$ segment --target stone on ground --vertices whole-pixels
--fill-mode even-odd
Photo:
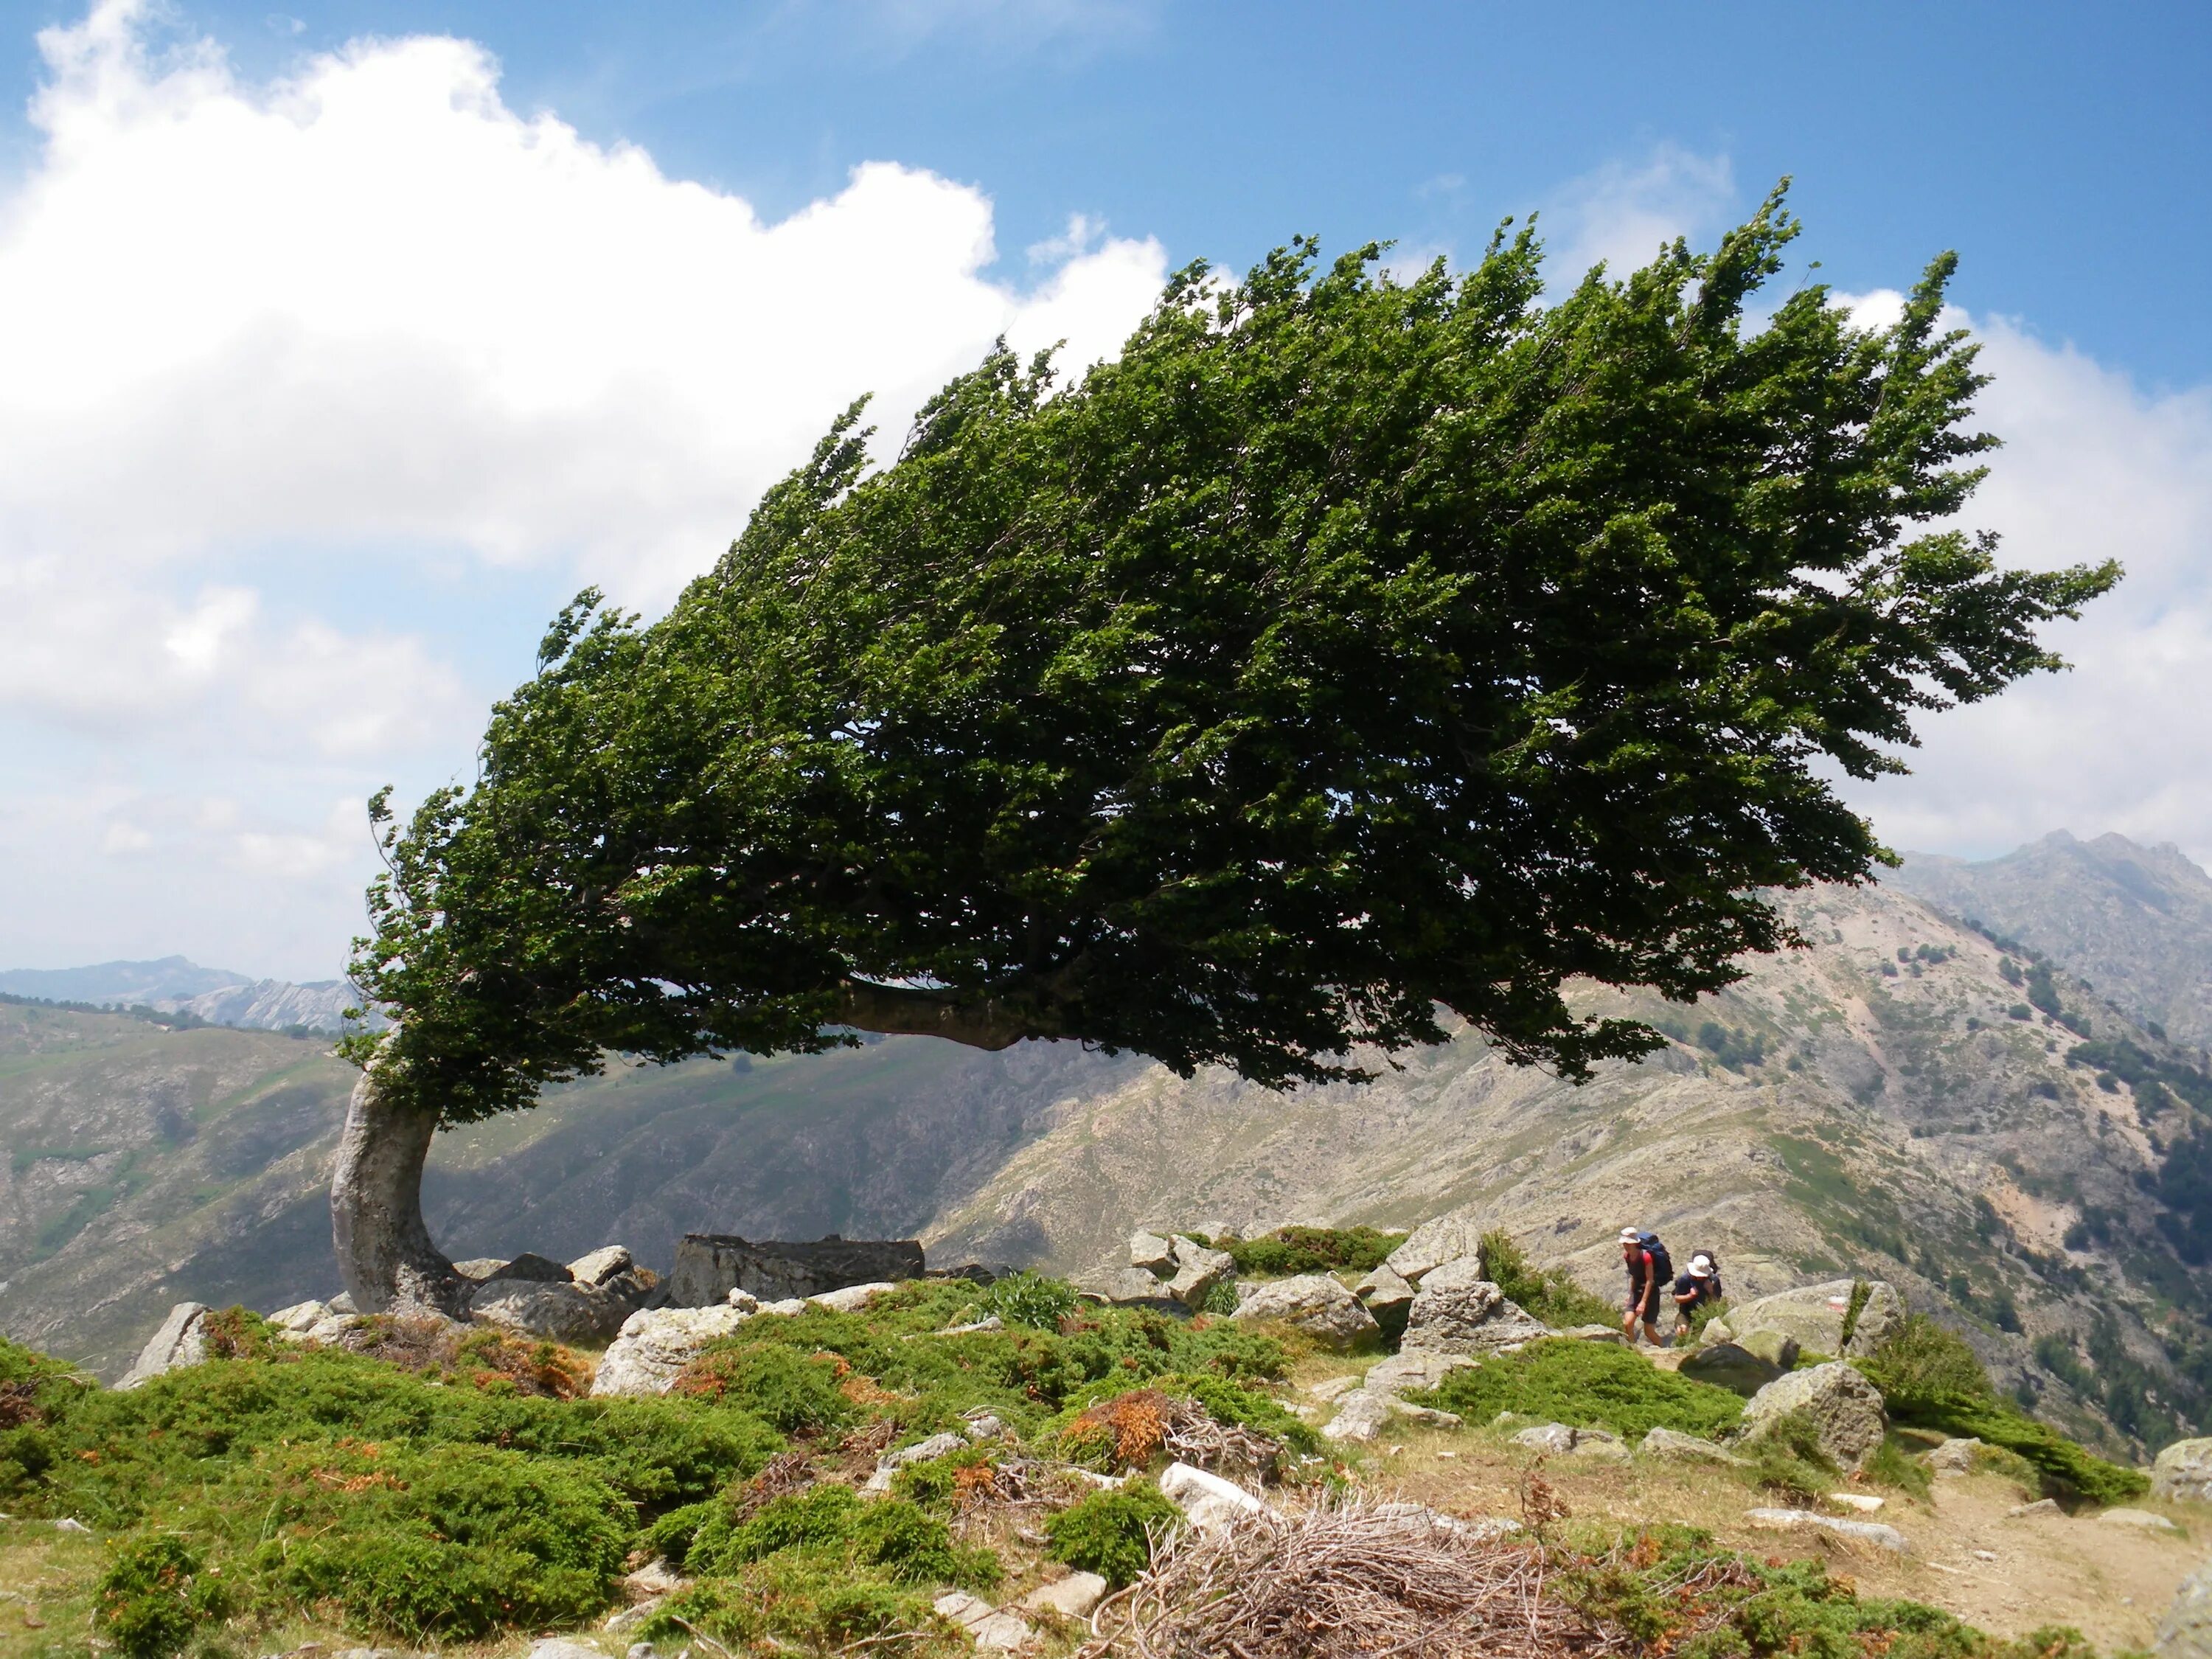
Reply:
[[[1784,1374],[1784,1368],[1731,1341],[1697,1348],[1684,1356],[1677,1369],[1681,1376],[1731,1390],[1748,1398]]]
[[[876,1281],[842,1288],[807,1297],[804,1300],[811,1305],[841,1313],[854,1313],[865,1310],[880,1295],[897,1288],[891,1281]]]
[[[2006,1511],[2009,1518],[2059,1517],[2063,1514],[2055,1499],[2047,1498],[2012,1506]]]
[[[1362,1385],[1368,1391],[1394,1397],[1401,1394],[1434,1389],[1453,1372],[1479,1364],[1480,1358],[1471,1355],[1416,1350],[1403,1351],[1382,1361],[1367,1370]]]
[[[119,1389],[136,1388],[167,1371],[199,1364],[205,1358],[204,1320],[210,1309],[195,1301],[175,1304],[158,1329],[143,1348],[128,1373],[116,1385]]]
[[[601,1361],[591,1391],[594,1396],[665,1395],[682,1370],[711,1342],[733,1334],[752,1315],[727,1304],[710,1307],[644,1310],[629,1315]]]
[[[1354,1288],[1353,1293],[1371,1313],[1378,1316],[1385,1310],[1409,1306],[1415,1294],[1413,1285],[1385,1263],[1365,1274]]]
[[[1499,1286],[1480,1276],[1481,1265],[1478,1258],[1466,1257],[1438,1266],[1425,1274],[1412,1305],[1402,1343],[1402,1349],[1471,1355],[1492,1354],[1551,1334],[1547,1328],[1506,1297]]]
[[[1345,1350],[1363,1338],[1379,1335],[1379,1327],[1369,1310],[1334,1278],[1322,1273],[1294,1276],[1249,1287],[1233,1316],[1239,1321],[1272,1320],[1285,1323],[1316,1339],[1326,1346]]]
[[[1775,1508],[1756,1508],[1747,1511],[1746,1519],[1752,1526],[1767,1530],[1815,1529],[1837,1536],[1869,1544],[1899,1553],[1910,1553],[1909,1541],[1894,1528],[1885,1523],[1842,1519],[1800,1510]]]
[[[1653,1427],[1639,1443],[1638,1449],[1644,1455],[1671,1461],[1735,1467],[1747,1467],[1749,1462],[1707,1439],[1663,1427]]]
[[[2212,1659],[2212,1561],[2208,1561],[2183,1579],[2158,1628],[2154,1649],[2160,1659]]]
[[[1087,1571],[1075,1571],[1062,1578],[1041,1586],[1028,1594],[1018,1605],[1030,1613],[1054,1613],[1070,1619],[1087,1618],[1103,1597],[1109,1587],[1103,1577]]]
[[[576,1283],[587,1285],[601,1285],[620,1275],[635,1270],[635,1262],[625,1247],[617,1244],[604,1246],[568,1264],[568,1273]]]
[[[1800,1342],[1788,1333],[1771,1328],[1749,1330],[1735,1340],[1735,1346],[1772,1365],[1778,1373],[1789,1371],[1796,1366],[1802,1351]]]
[[[1548,1423],[1518,1430],[1510,1437],[1512,1443],[1541,1453],[1552,1455],[1565,1455],[1574,1450],[1577,1432],[1570,1426],[1556,1423]]]
[[[2212,1438],[2193,1438],[2175,1442],[2160,1450],[2154,1462],[2151,1493],[2161,1498],[2212,1502]]]
[[[1363,1443],[1373,1441],[1392,1415],[1393,1397],[1363,1387],[1346,1393],[1337,1401],[1337,1414],[1320,1431],[1323,1437],[1334,1441]]]
[[[1972,1473],[1977,1454],[1985,1448],[1979,1437],[1953,1437],[1947,1438],[1926,1454],[1923,1461],[1927,1468],[1939,1478],[1954,1478]]]
[[[1387,1257],[1384,1265],[1410,1284],[1418,1285],[1427,1274],[1449,1263],[1471,1259],[1478,1264],[1475,1277],[1480,1278],[1480,1223],[1462,1214],[1435,1218],[1419,1225]]]
[[[2105,1523],[2151,1532],[2180,1533],[2181,1528],[2168,1517],[2147,1510],[2123,1507],[2105,1510],[2096,1518]]]
[[[952,1591],[936,1599],[933,1609],[964,1629],[979,1648],[1012,1650],[1020,1648],[1034,1634],[1029,1626],[1015,1615],[1000,1610],[965,1592]]]
[[[1128,1266],[1157,1278],[1171,1273],[1175,1265],[1174,1244],[1170,1238],[1143,1230],[1132,1232],[1128,1243]]]
[[[1905,1306],[1895,1289],[1884,1281],[1869,1281],[1869,1292],[1848,1344],[1844,1340],[1844,1324],[1851,1299],[1854,1280],[1841,1279],[1788,1290],[1730,1310],[1726,1319],[1733,1338],[1739,1345],[1752,1332],[1770,1329],[1795,1339],[1803,1350],[1832,1357],[1862,1356],[1871,1352],[1904,1323]]]
[[[1753,1440],[1778,1419],[1794,1413],[1814,1422],[1823,1453],[1846,1473],[1856,1473],[1881,1444],[1887,1425],[1879,1389],[1860,1372],[1847,1363],[1836,1361],[1785,1375],[1759,1389],[1747,1404],[1742,1419],[1744,1440]]]
[[[1235,1260],[1226,1252],[1202,1246],[1188,1237],[1178,1235],[1173,1240],[1175,1274],[1166,1286],[1166,1295],[1188,1308],[1199,1309],[1216,1286],[1234,1278],[1236,1271]]]
[[[1842,1492],[1826,1493],[1826,1501],[1839,1507],[1865,1513],[1873,1513],[1885,1507],[1885,1499],[1876,1495]]]
[[[556,1342],[599,1344],[612,1340],[653,1291],[653,1281],[647,1275],[628,1269],[599,1284],[496,1277],[483,1285],[471,1299],[469,1314],[474,1322],[495,1325]]]
[[[566,1283],[571,1281],[572,1274],[569,1267],[534,1253],[526,1252],[509,1261],[488,1277],[487,1283],[503,1279],[545,1283]]]
[[[1182,1510],[1192,1527],[1203,1533],[1221,1529],[1244,1515],[1269,1513],[1268,1505],[1255,1495],[1224,1478],[1181,1462],[1172,1462],[1158,1479],[1159,1491]]]
[[[1168,1297],[1168,1285],[1148,1271],[1136,1267],[1124,1267],[1087,1276],[1077,1281],[1077,1288],[1117,1305],[1165,1302]]]
[[[606,1659],[606,1656],[597,1646],[568,1638],[555,1637],[538,1639],[528,1650],[526,1659]]]

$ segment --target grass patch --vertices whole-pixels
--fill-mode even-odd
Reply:
[[[1491,1279],[1498,1284],[1507,1297],[1546,1324],[1562,1329],[1586,1324],[1618,1325],[1622,1310],[1581,1286],[1564,1270],[1542,1271],[1534,1267],[1507,1232],[1492,1230],[1480,1239],[1483,1261]]]
[[[1481,1424],[1504,1411],[1576,1427],[1603,1427],[1633,1441],[1656,1426],[1710,1437],[1739,1421],[1744,1401],[1732,1392],[1660,1370],[1634,1353],[1613,1344],[1553,1338],[1532,1343],[1518,1354],[1494,1357],[1476,1367],[1454,1372],[1437,1389],[1410,1397]]]

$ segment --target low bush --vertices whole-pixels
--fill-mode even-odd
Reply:
[[[1136,1579],[1150,1564],[1151,1538],[1180,1523],[1182,1511],[1150,1484],[1133,1482],[1117,1490],[1096,1492],[1047,1520],[1051,1558],[1075,1569],[1097,1573],[1116,1589]]]
[[[2014,1454],[2035,1468],[2044,1486],[2100,1504],[2125,1503],[2149,1490],[2144,1473],[2100,1459],[2048,1425],[2026,1415],[1996,1394],[1972,1349],[1960,1337],[1917,1314],[1859,1365],[1883,1394],[1886,1408],[1894,1421],[1984,1442]]]
[[[1503,1411],[1577,1427],[1604,1427],[1632,1440],[1657,1426],[1710,1437],[1737,1423],[1744,1401],[1729,1391],[1657,1369],[1638,1355],[1614,1344],[1554,1338],[1533,1343],[1518,1354],[1496,1356],[1473,1368],[1453,1372],[1437,1389],[1413,1397],[1481,1425]]]
[[[1212,1243],[1234,1258],[1240,1276],[1272,1277],[1322,1272],[1368,1272],[1377,1267],[1404,1241],[1403,1235],[1386,1234],[1370,1227],[1333,1228],[1286,1226],[1258,1239],[1221,1237]]]
[[[1761,1489],[1796,1502],[1814,1502],[1835,1487],[1841,1473],[1822,1448],[1818,1425],[1801,1413],[1789,1413],[1767,1421],[1756,1437],[1738,1446],[1739,1452],[1752,1461],[1746,1476]]]
[[[1534,1267],[1508,1233],[1494,1230],[1481,1236],[1480,1245],[1486,1271],[1508,1297],[1543,1322],[1560,1329],[1590,1323],[1618,1324],[1622,1310],[1583,1287],[1563,1270],[1541,1271]]]
[[[729,1577],[749,1565],[788,1551],[809,1552],[812,1559],[840,1559],[854,1572],[913,1586],[951,1583],[974,1589],[991,1589],[1002,1577],[1000,1564],[991,1551],[955,1544],[945,1522],[902,1498],[865,1500],[850,1486],[827,1481],[774,1499],[742,1519],[726,1508],[698,1529],[684,1561],[688,1571],[702,1576]]]
[[[999,1316],[1006,1324],[1057,1332],[1061,1321],[1074,1312],[1079,1300],[1072,1286],[1062,1280],[1025,1273],[1015,1273],[996,1281],[985,1292],[981,1304],[984,1313]]]
[[[94,1626],[127,1659],[162,1659],[182,1650],[202,1626],[222,1621],[231,1611],[231,1598],[219,1575],[204,1571],[198,1556],[174,1535],[158,1534],[124,1541],[97,1585]]]
[[[639,1629],[641,1638],[673,1648],[693,1644],[699,1635],[738,1652],[789,1645],[816,1651],[850,1651],[854,1646],[927,1632],[939,1623],[933,1607],[933,1590],[904,1583],[879,1571],[857,1569],[836,1550],[802,1548],[781,1553],[742,1569],[734,1577],[705,1578],[666,1601]]]
[[[751,1341],[714,1349],[694,1360],[677,1378],[672,1391],[681,1396],[726,1401],[744,1407],[786,1435],[810,1435],[846,1426],[862,1414],[840,1387],[842,1361],[827,1353],[806,1354],[785,1343]]]

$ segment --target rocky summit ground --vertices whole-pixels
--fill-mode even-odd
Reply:
[[[2002,1384],[2080,1432],[2142,1449],[2205,1423],[2207,1247],[2193,1222],[2207,1195],[2204,1125],[2212,1091],[2197,1052],[2166,1041],[2064,969],[1892,887],[1816,890],[1785,900],[1805,946],[1754,963],[1740,988],[1692,1008],[1587,994],[1589,1006],[1631,1007],[1674,1034],[1666,1051],[1579,1088],[1511,1066],[1471,1036],[1382,1068],[1372,1085],[1272,1094],[1212,1072],[1185,1081],[1146,1062],[1040,1043],[989,1056],[924,1039],[891,1039],[821,1057],[630,1070],[550,1094],[535,1111],[442,1135],[425,1192],[434,1230],[453,1255],[578,1255],[617,1237],[664,1270],[686,1230],[779,1237],[922,1236],[935,1260],[993,1259],[1080,1275],[1109,1267],[1130,1217],[1250,1232],[1291,1220],[1401,1225],[1455,1206],[1511,1231],[1532,1256],[1613,1293],[1612,1237],[1625,1220],[1659,1229],[1679,1249],[1712,1248],[1751,1291],[1841,1271],[1887,1279],[1968,1334]],[[116,1376],[170,1304],[185,1297],[269,1309],[338,1288],[327,1268],[324,1182],[350,1073],[312,1041],[0,1005],[0,1328]]]

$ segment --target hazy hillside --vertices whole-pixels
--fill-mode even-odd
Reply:
[[[121,1005],[173,1005],[204,994],[249,984],[247,976],[222,969],[203,968],[180,955],[149,961],[118,961],[64,969],[0,969],[0,993],[53,1000]]]
[[[553,1094],[534,1113],[470,1127],[441,1138],[427,1191],[434,1228],[456,1256],[527,1249],[562,1256],[617,1239],[665,1267],[676,1237],[696,1228],[760,1237],[921,1233],[939,1260],[974,1255],[1079,1272],[1111,1261],[1130,1224],[1158,1219],[1218,1231],[1299,1219],[1405,1224],[1456,1205],[1508,1225],[1540,1257],[1610,1291],[1613,1233],[1625,1221],[1720,1251],[1738,1293],[1846,1269],[1893,1279],[1968,1332],[2010,1383],[2081,1421],[2084,1407],[2155,1440],[2180,1416],[2201,1421],[2208,1235],[2196,1219],[2212,1136],[2198,1137],[2212,1079],[2060,975],[2064,1018],[2091,1032],[2088,1066],[2069,1065],[2085,1039],[2021,1002],[1990,941],[1895,890],[1823,890],[1794,902],[1810,947],[1760,964],[1739,990],[1697,1009],[1643,1007],[1680,1035],[1666,1052],[1577,1091],[1462,1038],[1370,1085],[1273,1096],[1211,1073],[1187,1082],[1134,1060],[1025,1044],[1000,1056],[921,1039],[894,1039],[819,1058],[625,1071]],[[317,1046],[264,1033],[161,1030],[119,1016],[0,1008],[0,1321],[15,1332],[113,1370],[170,1301],[242,1299],[264,1306],[333,1290],[322,1186],[349,1074]]]
[[[2178,1042],[2212,1047],[2212,878],[2170,844],[2145,848],[2112,833],[2084,842],[2062,830],[1999,859],[1977,863],[1911,853],[1889,883],[2054,957],[2137,1018],[2157,1022]]]

